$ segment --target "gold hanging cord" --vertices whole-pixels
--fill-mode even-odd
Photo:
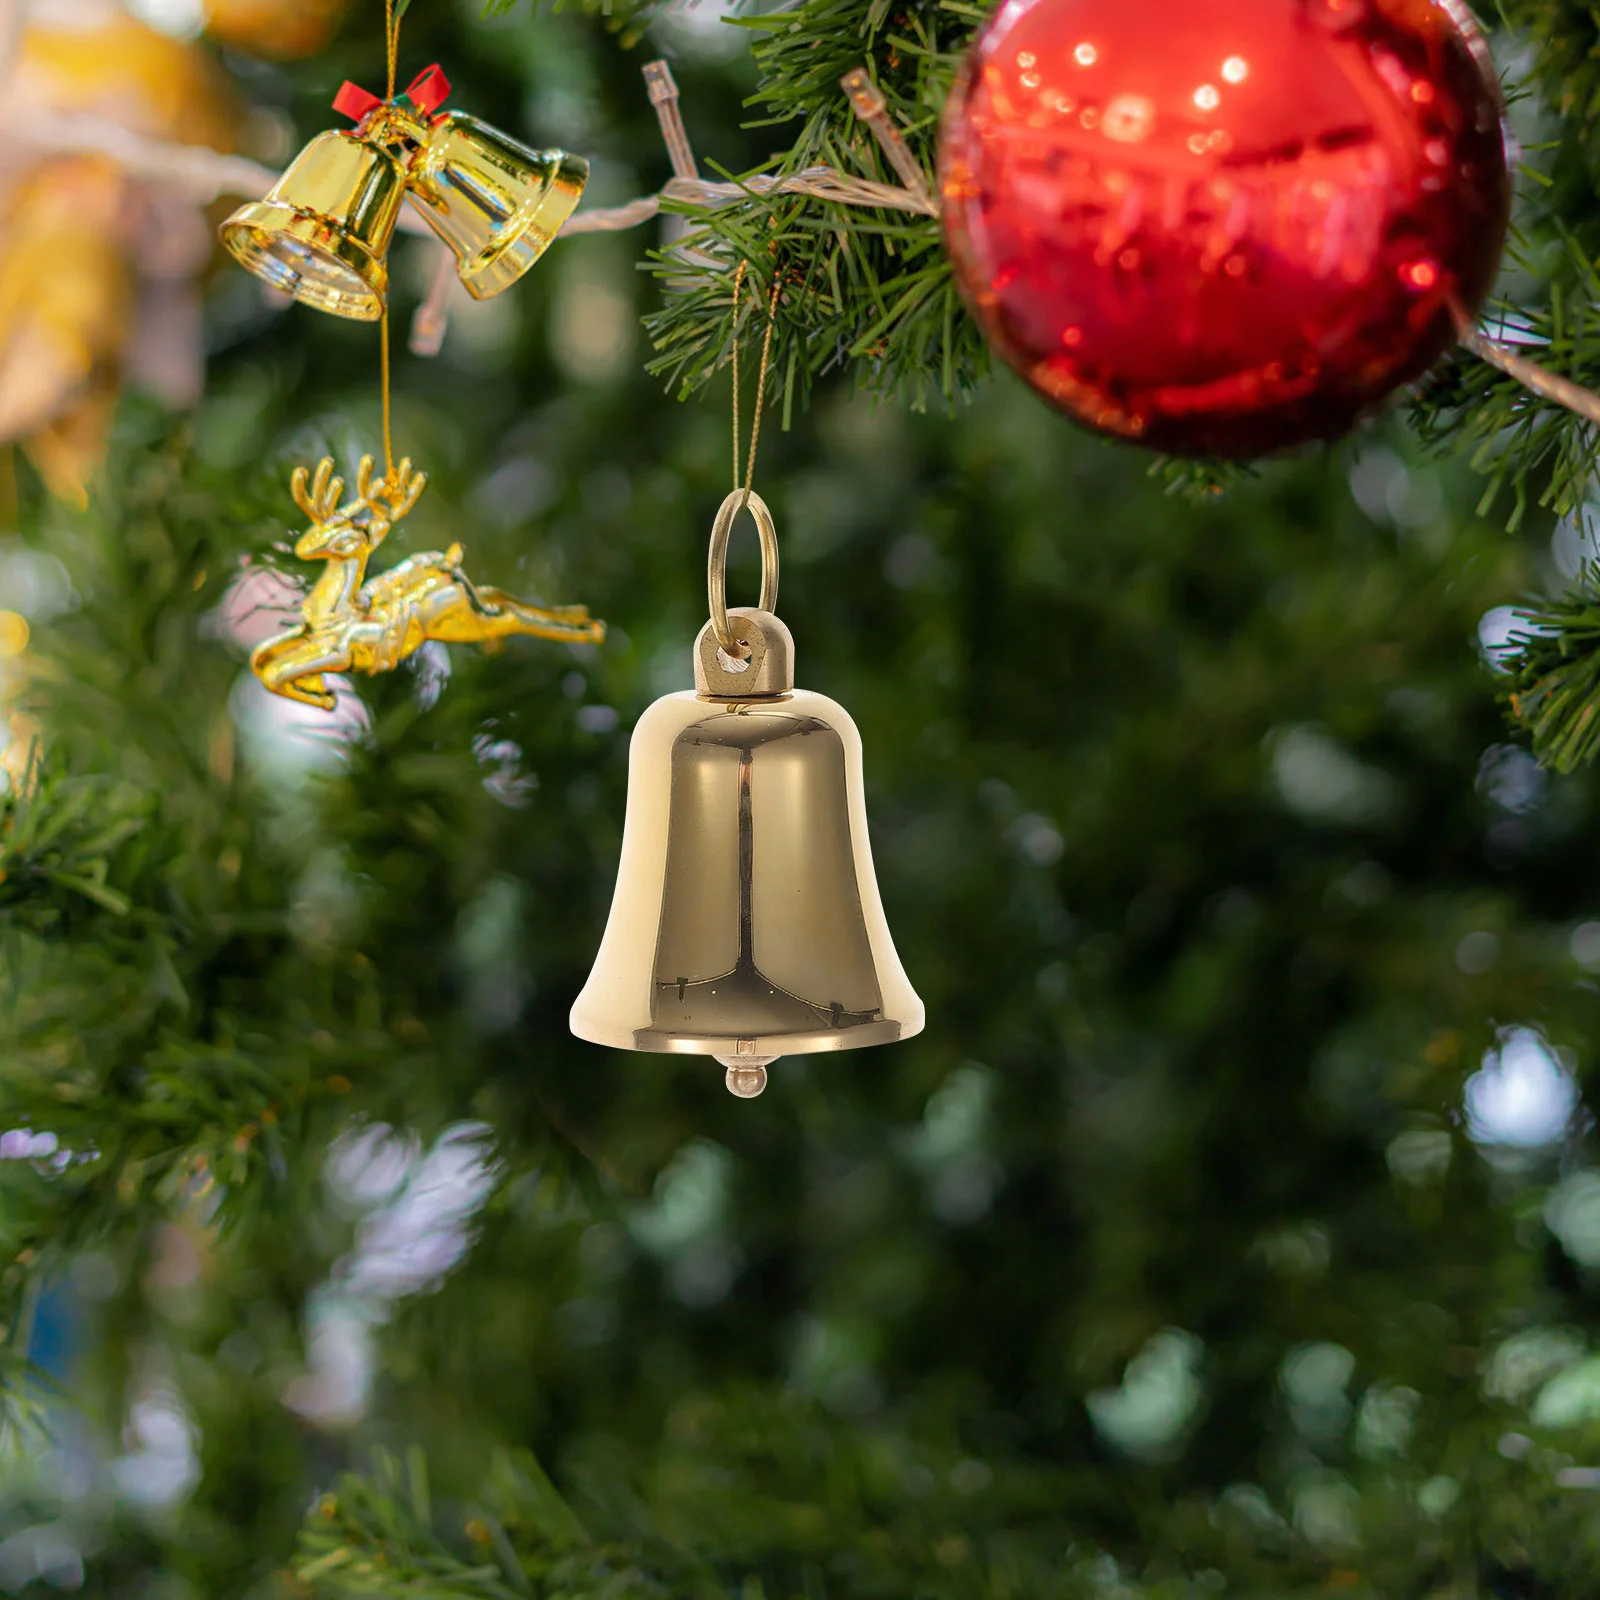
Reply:
[[[759,439],[779,286],[779,275],[775,270],[761,353],[751,438],[745,473],[744,491],[748,493],[751,486]],[[732,296],[732,433],[734,490],[739,490],[740,464],[740,396],[738,320],[741,290],[748,264],[741,259],[735,274]]]
[[[732,388],[733,490],[725,499],[714,521],[708,558],[708,593],[710,617],[719,648],[730,657],[743,658],[747,649],[734,636],[729,627],[726,603],[726,571],[728,542],[734,520],[740,510],[748,506],[757,525],[762,555],[762,579],[759,608],[775,612],[778,589],[779,563],[775,526],[768,506],[752,489],[780,281],[775,269],[760,360],[749,451],[745,463],[744,484],[740,486],[740,403],[738,311],[747,262],[740,260],[733,282]]]
[[[385,464],[385,481],[391,484],[395,482],[395,465],[393,456],[390,363],[390,339],[388,297],[386,292],[380,318],[380,355],[383,441]],[[392,104],[395,97],[400,17],[396,15],[394,0],[385,0],[385,31],[387,76],[385,101]]]

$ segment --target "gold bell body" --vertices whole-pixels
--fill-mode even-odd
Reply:
[[[222,242],[245,268],[296,299],[325,312],[360,320],[378,320],[385,306],[388,280],[386,257],[405,195],[406,175],[400,159],[390,149],[358,133],[328,131],[311,140],[262,201],[248,203],[235,211],[221,227]]]
[[[713,1056],[727,1068],[727,1087],[744,1098],[762,1092],[769,1062],[780,1055],[851,1049],[906,1039],[923,1029],[925,1012],[898,959],[881,903],[872,864],[864,799],[860,737],[847,711],[826,696],[793,688],[792,641],[786,627],[768,611],[745,607],[725,613],[732,634],[749,653],[743,664],[722,653],[709,623],[696,645],[696,691],[667,695],[648,708],[632,736],[624,838],[613,906],[593,972],[570,1013],[574,1034],[616,1048]]]
[[[538,260],[577,205],[588,177],[588,162],[559,149],[534,151],[466,113],[453,112],[434,118],[409,162],[407,178],[416,205],[435,232],[457,257],[460,281],[473,297],[484,300],[511,286]]]

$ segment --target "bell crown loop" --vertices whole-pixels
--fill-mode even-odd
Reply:
[[[770,510],[762,497],[747,486],[730,491],[718,511],[713,526],[708,555],[708,594],[711,629],[717,645],[729,656],[742,659],[747,641],[739,639],[730,628],[726,597],[726,577],[728,546],[734,519],[741,508],[748,506],[756,523],[761,545],[762,571],[759,611],[775,614],[778,594],[779,556],[775,526]]]
[[[703,626],[695,646],[694,669],[697,695],[703,699],[742,703],[785,699],[794,691],[794,647],[791,632],[777,616],[763,609],[739,607],[728,612],[729,629],[738,647],[738,653],[726,652],[718,643],[710,621]]]
[[[354,131],[356,137],[378,146],[420,146],[427,141],[429,130],[429,122],[405,103],[396,102],[381,102],[363,117]]]

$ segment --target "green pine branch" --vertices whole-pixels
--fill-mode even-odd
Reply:
[[[1583,173],[1600,178],[1600,17],[1586,0],[1498,0],[1485,19],[1495,21],[1525,47],[1531,84],[1544,103],[1560,118],[1557,134],[1561,156],[1555,167],[1562,185]],[[1564,197],[1557,189],[1549,198],[1558,206]]]
[[[1473,467],[1488,479],[1480,510],[1485,510],[1504,492],[1513,499],[1507,526],[1514,531],[1523,523],[1532,502],[1558,516],[1570,515],[1583,501],[1592,469],[1595,440],[1594,424],[1553,401],[1535,394],[1516,379],[1461,349],[1432,373],[1411,404],[1411,418],[1420,438],[1438,452],[1469,452]],[[1538,261],[1525,235],[1512,242],[1511,267],[1531,277],[1538,266],[1550,281],[1548,304],[1523,310],[1508,304],[1492,309],[1485,320],[1488,334],[1548,371],[1591,390],[1600,390],[1600,273],[1568,229],[1557,223]]]
[[[457,1516],[451,1538],[438,1532],[425,1457],[414,1449],[402,1460],[378,1451],[370,1474],[343,1474],[334,1493],[324,1494],[302,1528],[291,1576],[302,1591],[323,1600],[366,1600],[405,1596],[417,1600],[617,1600],[710,1600],[723,1591],[693,1582],[664,1582],[639,1566],[634,1552],[597,1543],[527,1451],[501,1453],[494,1462],[478,1504]]]
[[[1511,638],[1516,650],[1503,663],[1511,673],[1505,697],[1514,717],[1531,736],[1534,751],[1541,764],[1564,773],[1592,763],[1600,753],[1600,566],[1589,566],[1569,593],[1521,614],[1526,626]]]
[[[746,202],[721,208],[675,204],[695,224],[684,242],[657,257],[655,269],[670,290],[647,324],[658,351],[651,369],[668,377],[683,398],[700,390],[728,360],[735,334],[732,285],[739,261],[747,267],[737,334],[745,350],[759,347],[769,304],[773,306],[772,395],[786,420],[825,375],[921,409],[969,395],[989,370],[988,350],[961,302],[936,218],[753,192]],[[743,21],[757,36],[752,52],[761,76],[754,126],[781,129],[787,145],[764,170],[784,177],[819,164],[879,183],[900,184],[868,128],[856,117],[839,85],[846,72],[866,64],[910,150],[932,177],[940,111],[979,14],[970,6],[922,0],[893,11],[880,0],[808,0],[797,9]]]
[[[597,1475],[577,1462],[571,1504],[526,1450],[498,1454],[485,1483],[466,1503],[436,1504],[422,1452],[377,1456],[369,1473],[346,1474],[305,1519],[290,1574],[304,1600],[755,1600],[812,1595],[960,1600],[996,1594],[1015,1600],[1098,1600],[1115,1572],[1117,1593],[1138,1600],[1204,1600],[1222,1569],[1239,1596],[1313,1600],[1335,1589],[1386,1595],[1435,1593],[1439,1571],[1462,1570],[1511,1552],[1538,1571],[1568,1573],[1578,1594],[1595,1568],[1595,1520],[1559,1477],[1564,1455],[1508,1464],[1494,1449],[1504,1418],[1460,1426],[1411,1459],[1349,1463],[1348,1488],[1364,1536],[1336,1555],[1272,1506],[1260,1489],[1237,1484],[1171,1497],[1162,1468],[1150,1467],[1134,1504],[1107,1498],[1104,1465],[1085,1461],[1046,1466],[989,1452],[996,1479],[980,1499],[958,1486],[992,1469],[911,1439],[891,1426],[839,1420],[798,1399],[741,1390],[686,1399],[638,1488],[619,1482],[612,1456]],[[1162,1529],[1162,1558],[1118,1563],[1112,1530],[1124,1516],[1140,1527],[1145,1550]],[[1429,1510],[1425,1488],[1445,1474],[1451,1484],[1477,1477],[1482,1494]]]
[[[0,1133],[21,1129],[39,1148],[0,1160],[0,1430],[34,1414],[37,1376],[27,1373],[26,1306],[84,1248],[128,1262],[163,1218],[204,1216],[211,1237],[237,1236],[241,1249],[315,1202],[327,1146],[356,1116],[433,1127],[472,1097],[455,1083],[445,1109],[430,1097],[449,1072],[475,1073],[471,972],[442,954],[431,929],[408,964],[385,937],[385,913],[408,927],[417,905],[450,905],[475,879],[457,876],[439,838],[485,839],[506,808],[488,792],[472,748],[488,709],[459,680],[435,714],[434,733],[453,759],[432,760],[411,730],[421,713],[408,675],[372,685],[374,735],[336,771],[286,776],[246,743],[249,721],[234,714],[243,654],[216,623],[246,554],[260,563],[283,536],[285,468],[272,462],[246,478],[208,466],[177,436],[139,436],[132,417],[102,495],[82,514],[43,502],[28,508],[29,539],[61,564],[78,603],[32,630],[25,699],[47,736],[29,771],[0,795]],[[583,1161],[531,1114],[520,1151],[554,1182]],[[567,723],[525,735],[536,760],[545,740],[570,771],[581,732]],[[337,864],[337,884],[319,900],[319,864]],[[560,674],[560,657],[545,657],[537,670]],[[497,859],[491,850],[476,872],[488,878]]]
[[[18,1422],[28,1392],[22,1383],[28,1298],[75,1252],[92,1245],[129,1250],[155,1219],[203,1204],[216,1228],[240,1227],[315,1179],[313,1149],[342,1115],[350,1089],[386,1057],[387,1039],[373,1027],[378,975],[354,952],[330,952],[305,937],[293,909],[295,837],[236,757],[227,695],[239,663],[220,641],[194,647],[261,522],[263,505],[240,500],[181,449],[162,441],[121,462],[127,487],[83,514],[47,507],[42,531],[84,602],[76,611],[34,632],[28,695],[50,737],[22,779],[0,795],[0,1127],[45,1142],[35,1155],[0,1161],[0,1418]],[[258,982],[283,1000],[264,1011]],[[213,709],[197,719],[189,693]]]
[[[208,916],[175,900],[196,838],[150,791],[112,776],[74,776],[53,760],[39,764],[20,792],[0,799],[0,1129],[19,1129],[49,1144],[36,1158],[0,1160],[0,1329],[0,1358],[0,1421],[20,1422],[28,1394],[22,1369],[28,1297],[76,1251],[98,1243],[120,1248],[138,1237],[153,1217],[172,1214],[200,1200],[217,1204],[217,1225],[239,1224],[291,1184],[305,1181],[300,1151],[318,1102],[337,1100],[341,1082],[308,1047],[306,1019],[286,1010],[277,1029],[235,1012],[221,988],[245,941],[258,950],[283,940],[252,917]]]

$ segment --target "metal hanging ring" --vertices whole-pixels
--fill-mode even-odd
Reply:
[[[747,489],[736,489],[726,497],[716,516],[711,536],[708,559],[708,592],[711,624],[718,644],[725,653],[737,657],[744,655],[743,647],[730,631],[726,603],[726,575],[728,544],[733,523],[740,509],[747,505],[756,523],[760,539],[762,559],[762,577],[759,606],[762,611],[775,612],[778,594],[779,558],[775,527],[770,510],[759,494]]]

